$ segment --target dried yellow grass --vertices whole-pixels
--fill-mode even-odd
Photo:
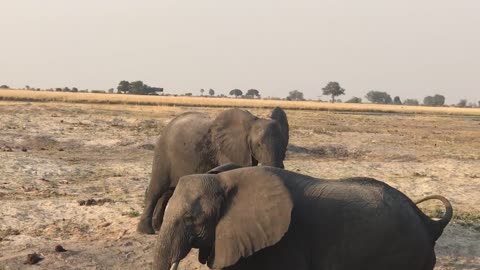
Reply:
[[[181,106],[216,107],[266,108],[271,108],[278,106],[286,109],[309,110],[324,110],[354,112],[404,113],[435,114],[468,115],[480,115],[480,108],[433,107],[396,105],[371,104],[331,103],[324,102],[304,101],[268,100],[248,99],[222,98],[174,96],[152,96],[94,93],[79,93],[40,91],[17,90],[0,90],[0,100],[22,101],[55,102],[63,102],[95,104],[117,104],[140,105]]]

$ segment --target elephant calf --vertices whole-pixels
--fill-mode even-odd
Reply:
[[[161,227],[164,209],[180,177],[188,174],[203,173],[223,164],[231,163],[245,167],[260,164],[282,168],[289,139],[289,130],[287,117],[284,111],[278,107],[273,109],[270,119],[259,118],[246,111],[238,109],[225,110],[214,118],[204,113],[194,112],[182,114],[171,121],[165,128],[157,142],[154,155],[151,179],[145,197],[145,207],[137,228],[139,233],[154,234],[154,226],[157,230]]]
[[[215,269],[273,269],[278,270],[285,269],[388,270],[433,270],[436,261],[434,245],[451,219],[453,211],[449,201],[441,196],[432,196],[425,199],[438,199],[446,206],[446,214],[439,220],[432,220],[417,208],[416,204],[402,193],[382,182],[367,178],[352,178],[333,181],[318,179],[273,167],[261,166],[229,170],[234,166],[228,166],[224,172],[222,167],[214,170],[214,174],[198,174],[181,177],[165,211],[164,222],[160,230],[154,253],[153,269],[160,270],[176,269],[180,261],[194,248],[199,248],[199,261]]]

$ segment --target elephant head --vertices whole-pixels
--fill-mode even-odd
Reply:
[[[284,160],[289,138],[289,129],[287,117],[285,113],[282,109],[277,107],[272,112],[270,119],[264,119],[256,117],[249,112],[238,109],[227,110],[218,115],[214,121],[212,127],[212,132],[213,140],[216,144],[219,156],[220,163],[232,163],[244,166],[254,166],[258,164],[277,167],[284,168],[283,160]]]
[[[274,175],[258,173],[251,173],[246,177],[235,176],[243,168],[236,170],[236,174],[226,172],[219,174],[202,174],[185,176],[180,179],[176,189],[166,208],[164,222],[160,230],[155,250],[153,269],[162,270],[175,269],[192,248],[199,248],[199,261],[211,268],[224,268],[234,264],[243,257],[247,257],[264,248],[275,244],[280,241],[289,228],[293,206],[292,197],[281,179]]]

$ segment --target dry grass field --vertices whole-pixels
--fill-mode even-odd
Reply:
[[[270,113],[267,107],[279,105],[287,109],[291,130],[291,141],[285,163],[287,169],[322,178],[337,178],[353,176],[367,176],[382,180],[415,199],[432,194],[441,194],[449,198],[454,206],[455,217],[437,243],[437,270],[455,269],[466,270],[480,269],[480,114],[478,109],[435,108],[392,106],[353,105],[310,102],[249,101],[230,99],[185,98],[16,91],[0,91],[0,99],[11,99],[0,104],[0,269],[149,269],[155,237],[136,234],[135,230],[142,207],[144,191],[149,180],[155,139],[170,120],[183,112],[197,110],[214,115],[224,109],[211,107],[213,102],[225,106],[248,107],[252,113],[265,117]],[[198,264],[194,250],[181,265],[181,269],[208,269]],[[45,259],[34,266],[23,265],[28,253],[39,252]],[[434,215],[439,204],[424,204],[425,210]],[[98,199],[99,205],[80,205],[79,200]],[[185,105],[201,104],[208,107],[164,106],[160,104]],[[69,251],[59,254],[53,249],[59,244]],[[383,110],[416,113],[379,113]],[[103,104],[108,100],[118,104]],[[153,103],[159,106],[143,106]]]
[[[48,101],[76,103],[116,104],[131,105],[183,106],[202,107],[232,107],[255,108],[271,108],[277,106],[287,109],[298,110],[338,111],[351,112],[370,112],[422,114],[476,115],[480,117],[480,108],[433,107],[394,105],[364,104],[335,103],[306,101],[267,100],[249,99],[221,98],[197,97],[189,97],[183,96],[179,97],[169,96],[152,96],[130,95],[107,94],[97,93],[78,93],[39,91],[12,90],[0,90],[0,100],[25,101]]]

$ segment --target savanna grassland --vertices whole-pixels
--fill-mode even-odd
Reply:
[[[101,104],[97,102],[62,100],[17,100],[0,101],[0,269],[148,269],[152,260],[152,252],[156,237],[137,234],[135,230],[142,209],[143,197],[149,178],[155,140],[167,123],[176,116],[187,111],[203,111],[213,115],[224,109],[211,107],[190,107],[186,104],[166,104],[179,106],[146,106],[142,103]],[[430,194],[442,194],[451,200],[456,216],[437,243],[437,269],[480,269],[480,113],[466,109],[468,113],[426,111],[414,113],[386,113],[401,107],[389,106],[380,113],[380,108],[354,112],[350,110],[315,110],[303,109],[296,106],[286,110],[290,124],[290,143],[285,164],[288,169],[321,178],[339,178],[353,176],[365,176],[377,178],[399,189],[415,200]],[[229,99],[231,106],[246,107],[255,114],[266,118],[271,110],[262,105],[248,106],[240,102],[261,102]],[[208,269],[197,262],[196,253],[192,252],[180,265],[180,269]],[[39,252],[45,259],[34,266],[23,265],[28,253]],[[421,204],[432,215],[439,214],[440,204]],[[60,243],[68,252],[57,253],[54,249]],[[87,199],[97,199],[97,205],[82,204]],[[267,101],[288,108],[283,102]],[[82,94],[92,98],[103,94]],[[71,93],[58,93],[72,97]],[[111,96],[128,97],[121,95],[104,95]]]
[[[480,108],[435,107],[413,106],[408,106],[404,105],[396,106],[376,104],[336,103],[309,101],[292,101],[280,100],[254,99],[206,97],[170,96],[155,96],[95,93],[95,94],[79,92],[62,92],[23,90],[14,90],[8,90],[0,91],[0,100],[23,101],[57,102],[78,103],[105,104],[140,105],[177,106],[206,107],[270,108],[279,106],[285,109],[300,110],[332,111],[351,112],[411,113],[416,114],[432,114],[465,115],[473,115],[480,116]]]

